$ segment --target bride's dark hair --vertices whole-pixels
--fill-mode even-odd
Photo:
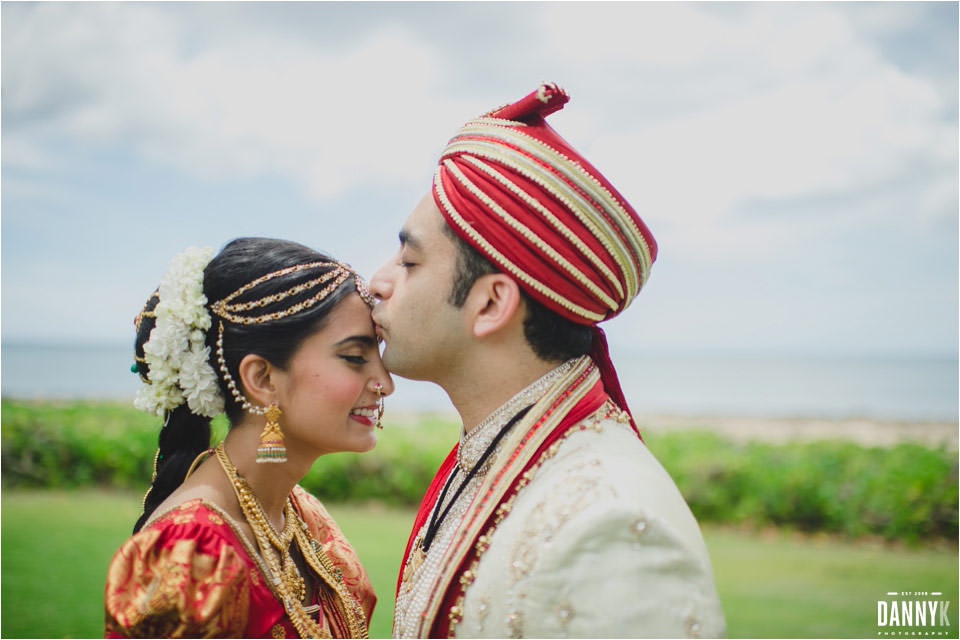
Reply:
[[[240,303],[274,294],[314,279],[335,268],[331,258],[295,242],[266,238],[241,238],[229,242],[206,266],[203,276],[203,292],[207,299],[207,308],[260,277],[288,267],[317,262],[330,262],[330,267],[317,267],[270,278],[231,301]],[[238,366],[244,356],[253,353],[261,356],[277,367],[284,369],[302,342],[322,327],[330,311],[345,297],[356,290],[354,278],[349,277],[320,301],[299,312],[269,322],[246,324],[223,321],[223,352],[229,374],[240,385]],[[152,513],[184,480],[190,465],[199,454],[210,446],[210,418],[195,414],[185,403],[167,412],[159,436],[159,444],[152,483],[144,499],[143,512],[134,526],[134,532],[139,531]],[[220,317],[211,313],[213,322],[204,339],[209,350],[209,364],[216,372],[228,419],[234,425],[245,411],[230,392],[217,360],[217,342]],[[156,291],[147,302],[137,328],[135,351],[138,372],[145,381],[149,380],[150,371],[144,357],[144,347],[156,322],[152,312],[159,302]],[[266,313],[287,309],[316,293],[316,289],[308,287],[305,291],[284,298],[256,311]]]

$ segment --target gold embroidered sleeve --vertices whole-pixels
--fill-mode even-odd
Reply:
[[[164,528],[148,528],[130,538],[116,553],[108,569],[105,593],[106,637],[242,637],[246,628],[250,590],[249,567],[233,546],[208,530],[185,530],[181,527],[172,532]]]

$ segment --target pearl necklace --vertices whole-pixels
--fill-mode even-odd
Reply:
[[[315,611],[315,607],[304,607],[302,602],[306,595],[305,581],[297,568],[290,551],[291,544],[295,541],[307,565],[332,588],[338,599],[338,607],[349,628],[349,638],[368,638],[366,618],[362,608],[343,583],[341,574],[323,550],[322,546],[310,533],[306,524],[300,517],[289,496],[284,507],[284,530],[278,533],[269,520],[260,502],[249,485],[229,459],[222,442],[214,449],[217,459],[231,483],[245,518],[252,530],[265,563],[271,575],[265,576],[272,584],[291,622],[301,637],[330,638],[331,634],[311,617],[307,610]]]

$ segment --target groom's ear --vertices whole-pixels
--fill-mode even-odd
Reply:
[[[465,303],[473,314],[473,333],[475,337],[485,337],[519,321],[522,325],[522,318],[519,318],[518,309],[522,310],[520,291],[515,280],[503,273],[486,274],[477,279]]]

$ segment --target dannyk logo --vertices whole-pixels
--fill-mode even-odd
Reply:
[[[952,635],[949,618],[950,601],[943,599],[943,593],[938,591],[909,591],[905,592],[887,592],[886,597],[877,601],[877,616],[878,636],[911,636],[932,637]]]

